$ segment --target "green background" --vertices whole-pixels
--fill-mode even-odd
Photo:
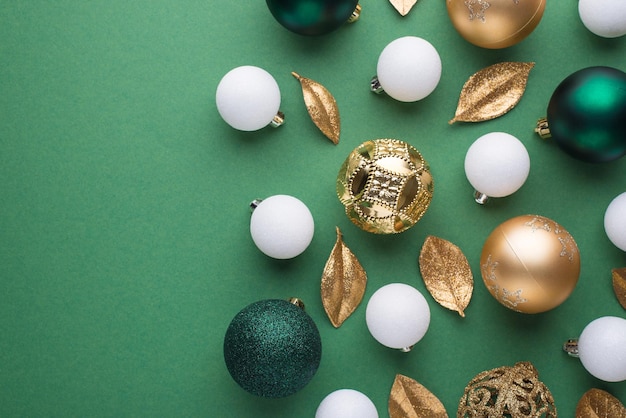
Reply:
[[[554,396],[560,416],[572,417],[579,397],[591,387],[604,388],[626,403],[626,383],[604,383],[590,376],[579,362],[563,353],[560,346],[600,315],[626,316],[611,288],[611,269],[626,266],[626,255],[611,244],[603,229],[603,214],[611,199],[626,190],[626,159],[599,166],[578,162],[532,132],[558,82],[571,73],[589,65],[607,65],[626,70],[626,38],[606,40],[589,33],[580,21],[574,0],[549,0],[541,24],[525,41],[504,50],[484,50],[465,42],[450,25],[444,0],[420,0],[407,17],[401,17],[386,0],[362,0],[362,19],[324,37],[306,38],[288,32],[273,19],[263,1],[188,0],[76,1],[4,0],[0,10],[0,417],[119,416],[312,417],[325,395],[341,387],[361,390],[374,401],[381,417],[387,416],[388,395],[396,372],[407,375],[432,390],[453,417],[466,383],[480,371],[530,360]],[[234,314],[257,299],[302,297],[323,338],[323,358],[316,376],[301,392],[284,399],[259,399],[240,389],[227,373],[222,354],[223,335]],[[483,242],[493,228],[509,218],[531,212],[555,219],[575,237],[581,253],[582,271],[577,288],[561,307],[539,315],[517,314],[499,305],[488,293],[481,280],[478,263]],[[429,211],[415,227],[400,235],[378,237],[352,226],[335,195],[335,177],[344,158],[362,141],[383,137],[402,139],[419,149],[431,166],[436,188]],[[438,49],[444,65],[441,81],[434,93],[419,103],[404,104],[368,91],[379,53],[393,39],[408,35],[424,37]],[[478,137],[494,130],[514,134],[526,145],[532,161],[529,179],[517,193],[482,206],[475,204],[462,165],[467,148]],[[286,125],[250,133],[234,131],[218,116],[214,96],[219,79],[232,68],[247,64],[260,66],[274,75],[281,89]],[[411,284],[427,296],[432,315],[429,332],[408,355],[381,346],[370,335],[365,324],[365,304],[374,291],[391,281]],[[249,201],[275,194],[289,194],[304,200],[315,218],[315,237],[307,251],[291,261],[276,261],[256,249],[249,235]],[[463,84],[472,73],[500,61],[535,61],[523,99],[511,112],[490,122],[449,125]],[[419,251],[427,235],[435,235],[459,245],[471,263],[475,281],[474,295],[464,318],[438,305],[427,293],[417,265]],[[335,225],[367,271],[369,280],[363,303],[340,329],[334,329],[325,315],[318,292],[321,272],[335,240]],[[342,114],[341,142],[335,146],[314,127],[303,103],[300,87],[291,70],[318,81],[334,94]]]

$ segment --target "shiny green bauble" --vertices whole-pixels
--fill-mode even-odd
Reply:
[[[269,299],[253,303],[241,310],[232,320],[226,332],[224,343],[224,356],[227,368],[234,380],[244,389],[254,395],[271,398],[279,398],[288,396],[300,390],[312,379],[318,368],[321,358],[321,340],[319,332],[311,317],[300,307],[289,301]]]
[[[551,136],[561,149],[579,160],[596,163],[612,161],[626,154],[626,73],[611,67],[598,66],[585,68],[572,74],[562,81],[555,90],[550,100],[547,111],[547,120]]]
[[[268,8],[276,20],[287,29],[295,33],[303,35],[322,35],[334,31],[348,21],[355,10],[359,0],[266,0]]]

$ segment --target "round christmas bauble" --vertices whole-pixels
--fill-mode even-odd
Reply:
[[[352,389],[340,389],[331,393],[324,398],[316,411],[315,418],[378,418],[378,413],[374,404],[367,396],[360,392]]]
[[[574,289],[578,281],[580,270],[580,259],[578,247],[572,236],[561,226],[551,219],[537,215],[523,215],[508,220],[496,227],[484,243],[481,256],[481,273],[485,285],[493,297],[504,306],[515,311],[525,313],[541,313],[557,307],[567,299]]]
[[[596,319],[589,323],[583,330],[578,340],[578,355],[584,368],[596,378],[610,382],[617,382],[626,380],[626,319],[612,316],[604,316]]]
[[[605,211],[604,222],[605,231],[610,241],[617,247],[623,251],[626,251],[626,191],[613,199]]]
[[[280,259],[289,259],[297,256],[306,250],[312,240],[314,233],[314,222],[311,212],[303,202],[293,196],[285,195],[275,195],[253,203],[253,210],[250,222],[250,233],[255,244],[260,251],[273,258]]]
[[[271,13],[280,24],[292,32],[302,35],[324,35],[337,29],[349,20],[358,6],[358,0],[266,0],[267,5]]]
[[[492,49],[497,49],[509,47],[521,41],[529,35],[539,23],[543,15],[545,7],[545,0],[446,0],[448,13],[454,27],[464,39],[477,46]]]
[[[384,346],[402,350],[406,352],[410,351],[411,347],[421,340],[429,328],[430,320],[430,309],[424,296],[416,289],[411,286],[401,283],[392,283],[382,287],[373,294],[368,302],[366,310],[366,322],[368,329],[373,337]]]
[[[253,303],[241,310],[232,320],[226,332],[224,343],[224,356],[227,368],[234,380],[245,390],[255,395],[272,398],[284,397],[292,394],[303,388],[312,378],[317,371],[321,358],[322,347],[319,331],[310,316],[300,307],[290,301],[269,299]]]
[[[233,128],[243,131],[255,131],[267,126],[271,123],[278,113],[281,100],[280,90],[276,81],[265,69],[249,65],[235,68],[231,70],[221,79],[216,91],[216,103],[219,114]]]
[[[464,166],[467,179],[477,192],[476,199],[477,203],[484,203],[487,197],[504,197],[516,192],[525,182],[530,172],[530,160],[528,152],[522,142],[512,135],[502,132],[492,132],[479,137],[470,147],[466,154]]]
[[[386,234],[403,232],[415,225],[427,210],[433,195],[433,180],[427,163],[417,149],[406,142],[394,139],[377,139],[364,142],[351,152],[340,168],[336,183],[339,200],[344,204],[347,216],[356,225],[368,232]]]
[[[596,66],[582,69],[565,78],[554,91],[549,102],[547,112],[547,121],[550,135],[561,149],[575,158],[588,162],[606,162],[614,160],[626,154],[626,83],[626,73],[611,67]]]
[[[379,57],[377,65],[377,79],[383,91],[396,100],[404,102],[412,102],[420,100],[431,94],[437,86],[441,78],[442,66],[440,57],[434,46],[429,42],[421,38],[413,36],[405,36],[392,41],[384,48]]]
[[[597,35],[606,38],[614,38],[622,36],[626,34],[626,2],[622,0],[579,0],[578,5],[578,10],[581,21],[588,30]]]

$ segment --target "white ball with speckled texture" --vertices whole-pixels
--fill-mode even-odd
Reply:
[[[626,380],[626,319],[612,316],[605,316],[592,321],[583,330],[578,340],[578,354],[582,364],[590,374],[599,379],[609,382],[618,382]]]
[[[578,4],[578,9],[580,18],[586,28],[593,33],[601,37],[610,38],[614,38],[622,36],[626,34],[626,1],[622,0],[580,0]]]
[[[333,392],[326,396],[319,405],[314,418],[378,418],[379,416],[376,408],[372,401],[367,396],[360,392],[352,389],[341,389]]]
[[[604,218],[604,226],[607,236],[614,245],[623,251],[626,251],[626,191],[613,199],[607,208]]]

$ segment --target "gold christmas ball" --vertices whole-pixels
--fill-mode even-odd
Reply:
[[[489,236],[483,246],[480,265],[482,277],[485,285],[493,297],[504,306],[515,311],[525,313],[540,313],[555,308],[567,299],[576,286],[580,271],[580,259],[578,247],[572,236],[562,227],[551,219],[537,215],[523,215],[511,219],[499,225]]]
[[[485,48],[494,49],[506,48],[520,42],[530,34],[540,22],[545,8],[545,0],[446,0],[448,13],[453,25],[463,38],[474,45]]]
[[[383,234],[400,233],[412,227],[423,215],[431,202],[433,193],[433,180],[427,163],[417,149],[405,142],[394,139],[377,139],[364,142],[352,151],[342,165],[337,178],[337,193],[340,201],[344,204],[347,216],[355,224],[367,232]]]
[[[534,417],[557,418],[557,412],[553,396],[545,384],[539,380],[537,371],[531,362],[520,362],[511,367],[505,366],[485,371],[478,374],[467,385],[459,403],[457,418],[486,417],[500,417],[523,418]]]

